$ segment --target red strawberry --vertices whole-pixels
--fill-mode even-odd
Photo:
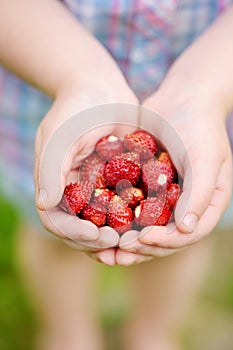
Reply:
[[[179,198],[180,194],[180,188],[179,184],[172,183],[168,188],[167,191],[167,196],[166,201],[168,205],[172,208],[174,208]]]
[[[165,226],[169,221],[172,215],[172,210],[170,206],[166,204],[165,204],[163,208],[162,213],[157,220],[155,224],[157,226]]]
[[[118,195],[120,195],[120,192],[124,189],[133,187],[132,186],[132,185],[130,181],[125,179],[123,179],[119,181],[118,182],[115,188]]]
[[[157,198],[153,197],[152,197],[141,201],[140,205],[136,207],[135,212],[135,223],[141,226],[150,226],[155,225],[157,221],[161,215],[163,211],[163,203],[160,202]]]
[[[135,212],[135,222],[140,226],[163,226],[167,224],[172,214],[172,211],[170,207],[159,200],[159,199],[155,197],[151,197],[142,201],[138,207],[136,207]]]
[[[94,183],[96,188],[100,188],[105,187],[107,183],[105,178],[104,175],[105,162],[102,161],[99,157],[99,156],[93,153],[84,160],[82,165],[80,169],[81,175],[82,180],[86,180]]]
[[[135,163],[140,166],[140,158],[138,154],[133,152],[127,152],[118,156],[118,159],[122,159],[131,161]],[[119,194],[121,190],[125,189],[126,188],[132,187],[132,185],[130,181],[126,179],[123,179],[117,182],[119,183],[116,184],[116,188],[117,194]]]
[[[71,183],[65,187],[64,193],[62,199],[60,203],[60,207],[69,213],[73,215],[75,215],[81,211],[84,207],[85,205],[89,203],[94,188],[93,184],[88,182],[89,181],[82,181],[78,183]]]
[[[175,166],[174,166],[168,153],[169,152],[162,151],[164,152],[161,152],[158,158],[158,161],[164,162],[171,166],[172,171],[173,175],[174,178],[177,174],[177,172]]]
[[[140,166],[136,163],[130,160],[125,159],[121,156],[117,156],[108,161],[108,162],[105,167],[104,176],[106,178],[107,182],[110,187],[115,187],[119,181],[124,179],[130,181],[132,185],[136,185],[139,179],[140,175]]]
[[[114,135],[109,135],[100,139],[97,143],[95,148],[97,153],[102,160],[106,161],[124,152],[125,148],[124,150],[123,140]]]
[[[130,206],[133,210],[140,202],[140,201],[144,199],[144,195],[141,189],[133,187],[129,187],[131,188],[127,188],[123,189],[120,193],[120,197],[128,204],[129,208]]]
[[[172,209],[175,207],[176,203],[177,202],[180,195],[180,188],[179,184],[173,183],[169,185],[166,191],[159,191],[157,195],[159,199],[168,205]]]
[[[93,194],[93,202],[96,203],[101,204],[106,208],[108,208],[111,198],[115,195],[115,191],[113,191],[107,188],[104,188],[100,189],[95,189],[94,193]]]
[[[120,234],[122,234],[132,228],[133,214],[132,210],[126,205],[128,204],[124,202],[119,196],[116,195],[111,199],[108,212],[107,221],[108,225],[113,228]]]
[[[140,158],[138,153],[132,152],[125,152],[127,153],[123,153],[117,157],[119,158],[117,159],[122,159],[131,161],[139,165],[140,165]]]
[[[150,160],[144,164],[142,170],[142,180],[144,184],[148,187],[148,192],[152,191],[165,190],[166,190],[167,186],[170,185],[173,179],[173,172],[170,165],[167,164],[167,163],[152,159]]]
[[[104,206],[99,203],[96,203],[92,202],[84,207],[80,214],[80,216],[82,219],[90,221],[99,227],[103,226],[106,222],[106,210]]]
[[[155,140],[153,136],[146,132],[141,130],[139,130],[131,134],[127,134],[125,137],[124,144],[127,149],[131,152],[137,152],[140,156],[141,160],[145,161],[146,160],[153,157],[157,150],[157,145]]]

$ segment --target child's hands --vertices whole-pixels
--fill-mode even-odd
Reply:
[[[217,98],[205,92],[201,89],[187,93],[188,89],[181,90],[171,97],[165,83],[164,87],[145,101],[143,105],[162,115],[173,127],[182,140],[185,148],[174,146],[174,137],[169,137],[169,133],[154,124],[141,118],[141,126],[157,134],[170,149],[172,157],[180,175],[184,178],[183,191],[175,210],[175,223],[171,223],[164,227],[152,227],[143,229],[140,233],[136,231],[126,233],[120,240],[121,249],[116,260],[120,263],[126,260],[126,251],[131,251],[131,256],[127,256],[128,263],[137,263],[151,258],[155,256],[165,256],[196,242],[211,232],[227,207],[231,196],[232,182],[232,167],[231,152],[225,128],[224,111]]]
[[[115,102],[122,102],[136,104],[137,100],[123,79],[115,79],[113,74],[110,79],[112,84],[92,82],[91,86],[75,87],[70,87],[59,94],[54,103],[51,109],[42,122],[37,133],[36,144],[35,171],[36,203],[41,221],[43,225],[46,229],[59,237],[67,240],[78,249],[88,253],[116,246],[119,241],[119,236],[112,228],[98,228],[90,222],[82,220],[75,216],[70,215],[60,209],[58,205],[62,197],[65,185],[72,181],[77,181],[77,168],[80,163],[87,155],[91,153],[97,140],[106,134],[113,133],[117,135],[122,135],[133,130],[130,126],[123,128],[110,122],[128,122],[137,126],[137,120],[138,110],[135,105],[135,114],[130,116],[127,121],[127,111],[122,110],[120,117],[114,115],[111,121],[111,114],[103,115],[100,108],[99,115],[97,106],[92,114],[91,109],[84,114],[80,114],[82,118],[72,116],[81,111],[100,104]],[[107,252],[109,265],[115,263],[115,252],[111,250]],[[93,130],[84,135],[92,126],[96,126]],[[110,125],[100,126],[105,123],[111,123]]]
[[[232,186],[232,157],[225,129],[225,119],[228,113],[232,111],[233,77],[232,61],[233,53],[231,42],[232,30],[233,6],[231,6],[199,37],[178,57],[172,66],[157,92],[150,97],[144,102],[144,106],[149,108],[161,115],[173,126],[182,140],[187,152],[181,151],[172,145],[173,137],[168,135],[166,130],[154,130],[165,142],[170,148],[176,166],[180,175],[184,177],[183,193],[178,201],[175,213],[176,224],[170,224],[166,227],[155,227],[144,229],[140,234],[136,232],[129,232],[120,239],[120,248],[116,261],[120,263],[125,261],[127,256],[128,264],[143,261],[143,253],[145,260],[154,256],[163,256],[194,243],[210,233],[227,207],[231,196]],[[140,125],[150,130],[151,125],[156,129],[157,125],[152,123],[146,126],[142,117]],[[126,250],[134,252],[129,257]]]

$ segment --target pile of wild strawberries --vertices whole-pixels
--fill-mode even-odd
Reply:
[[[60,207],[72,215],[76,215],[82,219],[90,221],[99,227],[107,225],[113,228],[120,234],[132,229],[139,230],[146,226],[150,226],[155,225],[159,226],[166,225],[172,218],[173,210],[180,195],[180,187],[178,183],[178,174],[168,154],[155,139],[152,135],[142,130],[139,130],[131,134],[127,134],[123,139],[113,135],[105,136],[96,143],[94,152],[86,158],[82,163],[79,169],[81,177],[81,181],[67,185],[64,191],[63,197],[60,203]]]

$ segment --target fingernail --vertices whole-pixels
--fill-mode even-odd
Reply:
[[[108,253],[107,249],[106,251],[105,251],[98,253],[101,255],[96,254],[100,262],[101,262],[108,266],[114,266],[115,264],[115,254]]]
[[[195,229],[198,223],[198,217],[194,214],[190,213],[188,214],[187,214],[183,220],[183,223],[187,230],[187,232],[192,233]]]
[[[45,207],[44,203],[47,198],[47,191],[44,189],[40,189],[39,192],[36,202],[38,207],[40,208],[44,208]]]

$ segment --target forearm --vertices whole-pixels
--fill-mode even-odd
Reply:
[[[158,92],[162,96],[166,97],[173,96],[173,99],[178,99],[187,98],[194,99],[195,93],[202,94],[203,98],[207,98],[212,97],[212,102],[218,103],[226,116],[233,108],[233,32],[233,6],[230,6],[213,24],[210,28],[206,31],[177,58],[163,82]],[[181,105],[185,101],[180,101]]]
[[[77,83],[81,85],[85,80],[98,70],[98,74],[103,73],[103,79],[109,75],[109,71],[117,70],[117,66],[105,49],[99,44],[100,43],[85,30],[65,7],[56,0],[20,0],[14,1],[4,0],[0,0],[0,63],[17,75],[31,84],[39,88],[49,95],[55,97],[62,86]]]

